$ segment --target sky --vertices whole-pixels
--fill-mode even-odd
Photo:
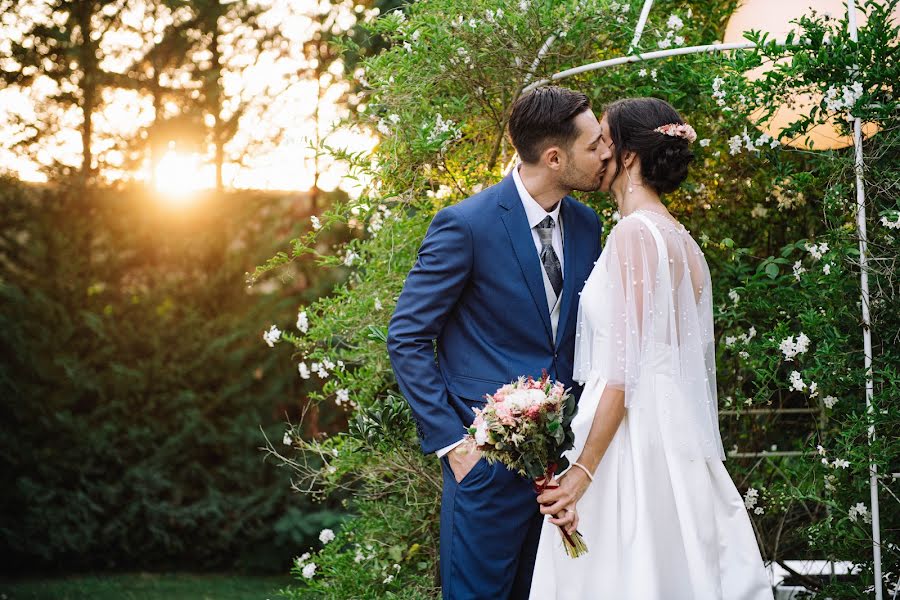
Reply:
[[[230,148],[264,142],[246,156],[245,165],[225,164],[224,175],[225,187],[288,190],[307,190],[313,185],[313,152],[310,145],[315,133],[313,116],[316,100],[316,84],[297,77],[296,72],[308,63],[301,53],[303,41],[308,39],[313,26],[311,10],[331,11],[340,29],[350,28],[358,18],[375,17],[375,12],[357,15],[349,1],[315,1],[255,0],[268,8],[264,23],[275,27],[290,41],[284,54],[268,53],[242,73],[226,73],[222,82],[227,94],[251,98],[266,93],[267,88],[280,90],[267,111],[250,110],[242,119],[240,128]],[[46,100],[49,94],[59,91],[57,84],[46,77],[39,77],[29,89],[12,88],[0,89],[0,165],[28,181],[46,181],[40,166],[57,160],[77,168],[81,159],[80,111],[74,107],[64,111]],[[93,149],[106,163],[121,164],[126,157],[112,143],[113,137],[134,133],[154,119],[150,95],[139,91],[106,89],[103,93],[105,108],[93,118],[97,136]],[[215,174],[211,149],[199,148],[174,138],[156,168],[158,184],[189,191],[213,187]],[[124,29],[107,33],[103,40],[104,58],[102,68],[121,73],[145,42],[127,27],[161,32],[167,23],[162,19],[154,19],[142,1],[128,1],[123,18]],[[334,128],[342,115],[342,106],[336,102],[347,89],[340,62],[331,68],[331,81],[319,106],[321,135],[328,135],[329,144],[357,151],[370,149],[376,141],[369,131]],[[44,139],[33,160],[14,151],[12,146],[22,135],[21,123],[28,123],[47,111],[54,112],[61,126]],[[325,191],[343,187],[345,168],[325,162],[325,170],[320,174],[319,187]],[[21,33],[12,26],[12,18],[0,15],[0,56]],[[148,180],[151,166],[147,159],[137,171],[111,168],[104,173],[109,179],[130,178]],[[17,8],[30,18],[40,18],[42,1],[23,0]],[[166,114],[176,114],[179,108],[173,103],[163,109]],[[243,56],[237,51],[229,60],[240,62]],[[209,57],[194,55],[193,60],[201,61]],[[278,145],[270,147],[282,132]]]

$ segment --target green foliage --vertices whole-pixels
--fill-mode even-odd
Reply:
[[[899,457],[898,426],[898,315],[896,258],[898,251],[896,183],[900,178],[900,114],[891,86],[897,79],[897,24],[887,25],[886,12],[870,4],[868,26],[853,43],[842,25],[819,15],[806,19],[786,46],[770,45],[732,55],[704,54],[622,65],[569,78],[564,84],[588,92],[596,107],[625,96],[657,96],[673,103],[701,137],[688,182],[663,200],[703,246],[715,285],[720,418],[730,471],[740,491],[757,489],[746,497],[766,560],[805,558],[847,559],[862,567],[856,578],[806,582],[830,597],[860,597],[873,581],[869,463],[877,465],[884,541],[896,535],[900,504],[888,487]],[[351,560],[354,546],[382,539],[395,527],[389,515],[406,514],[422,532],[437,529],[437,510],[430,512],[431,526],[419,521],[422,495],[409,499],[418,479],[434,481],[433,502],[441,479],[435,460],[418,456],[414,433],[403,413],[379,331],[383,331],[428,223],[437,210],[499,180],[513,154],[503,134],[510,105],[527,83],[584,63],[626,54],[641,3],[474,0],[434,0],[383,16],[373,27],[394,46],[366,62],[367,108],[354,118],[384,136],[372,157],[342,156],[373,182],[362,198],[336,207],[322,219],[326,227],[345,225],[366,234],[338,252],[354,266],[348,282],[308,308],[312,324],[306,336],[292,339],[303,359],[341,361],[347,366],[327,379],[320,403],[350,396],[358,413],[349,432],[323,441],[294,436],[296,456],[327,457],[316,469],[306,458],[283,457],[319,495],[348,486],[357,522],[365,523],[366,536],[330,546],[313,560],[330,566],[307,579],[300,572],[298,595],[312,589],[323,598],[339,598],[334,587],[363,576]],[[881,130],[865,142],[869,268],[874,410],[866,412],[859,241],[857,236],[853,149],[814,152],[781,145],[753,126],[789,94],[813,87],[831,101],[852,86],[854,69],[861,71],[863,91],[843,110],[824,98],[808,120],[789,126],[783,139],[802,138],[809,127],[851,109]],[[652,50],[667,38],[672,14],[684,21],[677,33],[685,45],[709,44],[720,38],[734,2],[704,0],[655,4],[639,49]],[[314,257],[323,265],[342,261],[320,249],[312,235],[294,240],[282,263]],[[436,597],[435,589],[401,567],[402,590],[421,598]],[[772,76],[750,84],[741,76],[744,69],[786,56]],[[615,206],[599,194],[582,195],[613,226]],[[900,565],[896,544],[882,546],[886,573]],[[434,537],[408,535],[403,543],[419,543],[435,552]],[[375,557],[387,565],[387,548],[376,546]],[[786,351],[799,342],[804,351]]]
[[[335,503],[311,511],[306,500],[290,496],[286,472],[261,468],[260,429],[280,439],[285,415],[296,416],[309,385],[304,385],[282,355],[266,347],[261,338],[264,319],[295,314],[298,302],[334,285],[340,273],[311,275],[311,265],[296,264],[291,279],[265,281],[266,289],[247,290],[243,273],[273,250],[272,238],[299,233],[299,225],[289,220],[303,198],[241,193],[207,196],[191,207],[171,208],[137,190],[100,190],[83,195],[61,186],[33,186],[6,179],[0,180],[0,209],[5,216],[0,235],[0,459],[4,490],[0,498],[4,569],[37,568],[215,568],[284,569],[292,553],[314,540],[319,529],[341,519]],[[333,412],[320,414],[319,427],[335,427]]]

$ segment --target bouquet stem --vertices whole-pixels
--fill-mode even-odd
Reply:
[[[571,558],[576,558],[588,552],[587,546],[582,534],[577,530],[571,534],[566,531],[564,527],[558,526],[560,532],[563,538],[563,544],[567,555]],[[556,463],[551,463],[548,467],[546,473],[539,484],[537,480],[533,482],[534,489],[539,494],[545,490],[552,489],[556,489],[560,486],[551,483],[557,467]],[[559,518],[555,513],[552,518]]]

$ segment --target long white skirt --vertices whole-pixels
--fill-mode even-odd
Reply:
[[[744,503],[721,460],[698,457],[687,425],[679,410],[679,393],[670,377],[654,369],[643,378],[637,392],[643,396],[631,405],[598,468],[594,480],[578,504],[580,532],[584,535],[589,553],[573,560],[565,554],[558,528],[545,520],[540,539],[530,597],[534,600],[772,600],[773,594]],[[573,426],[576,447],[566,455],[572,462],[578,458],[589,432],[606,380],[599,379],[587,382]]]

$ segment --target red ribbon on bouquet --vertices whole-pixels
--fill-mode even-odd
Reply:
[[[564,539],[564,544],[567,554],[573,558],[587,552],[587,548],[580,533],[577,530],[574,537],[567,532],[564,527],[557,525]],[[547,468],[541,481],[535,479],[532,483],[534,491],[539,495],[545,490],[554,489],[558,489],[559,485],[552,482],[558,466],[556,463],[550,463]],[[559,518],[555,513],[552,517],[557,519]]]

